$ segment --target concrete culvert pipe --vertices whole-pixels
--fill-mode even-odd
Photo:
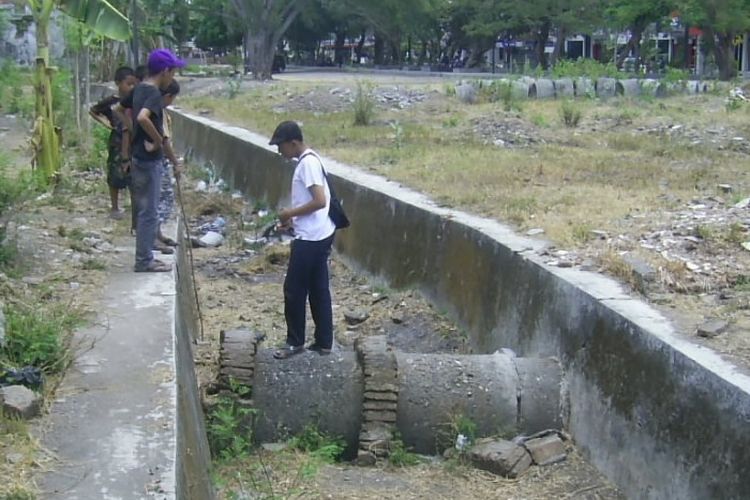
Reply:
[[[537,96],[537,88],[536,83],[532,80],[523,78],[525,79],[515,80],[511,82],[512,88],[512,92],[514,97],[526,99],[535,99]]]
[[[562,78],[554,81],[554,85],[557,98],[564,97],[575,97],[575,87],[572,79],[568,78]]]
[[[596,93],[597,97],[604,99],[614,97],[616,94],[616,80],[612,78],[606,78],[602,77],[604,78],[599,78],[596,82]]]
[[[555,90],[555,85],[553,81],[548,79],[539,79],[535,81],[536,87],[536,98],[541,99],[548,99],[555,98],[556,95]]]
[[[596,89],[594,81],[588,78],[581,77],[576,79],[574,83],[575,89],[575,95],[578,97],[591,97],[595,95]]]
[[[308,351],[284,360],[274,360],[271,349],[260,349],[255,357],[255,371],[252,395],[253,403],[258,411],[255,427],[255,437],[260,442],[272,442],[299,433],[309,424],[317,425],[318,429],[334,436],[342,436],[348,444],[347,454],[353,454],[356,449],[361,423],[363,396],[363,372],[353,351],[337,351],[325,357]]]
[[[654,79],[644,79],[641,83],[641,90],[642,94],[649,95],[658,98],[662,98],[668,96],[668,90],[666,85],[658,80]]]
[[[636,79],[628,79],[624,80],[618,80],[615,87],[616,89],[616,94],[621,96],[628,97],[638,97],[641,93],[641,85],[640,80]]]
[[[275,360],[270,349],[261,349],[255,354],[252,390],[253,405],[258,411],[255,422],[255,438],[261,442],[277,441],[298,433],[311,423],[330,435],[342,436],[347,444],[347,456],[353,456],[354,451],[379,428],[397,430],[406,444],[421,453],[432,453],[456,438],[450,422],[460,417],[475,424],[478,436],[528,434],[544,429],[561,427],[561,370],[557,360],[550,358],[516,358],[507,354],[475,355],[413,354],[394,352],[385,346],[385,338],[374,337],[368,340],[361,356],[351,351],[340,351],[327,356],[306,352],[285,360]]]
[[[397,427],[405,443],[421,453],[434,453],[441,446],[450,446],[449,441],[456,438],[451,431],[451,421],[461,417],[476,424],[478,437],[501,434],[531,433],[548,428],[560,428],[560,390],[561,372],[556,360],[531,359],[518,364],[518,358],[503,354],[463,356],[397,353],[399,391],[397,417]]]

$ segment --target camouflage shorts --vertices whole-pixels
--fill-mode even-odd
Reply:
[[[160,193],[158,208],[159,223],[163,223],[171,217],[173,210],[175,198],[173,184],[172,167],[170,162],[165,159],[162,163],[162,169]]]

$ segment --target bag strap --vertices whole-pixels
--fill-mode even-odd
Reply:
[[[311,150],[310,150],[298,158],[298,163],[302,161],[302,159],[308,156],[313,156],[318,159],[320,163],[322,171],[326,180],[329,184],[330,186],[330,181],[328,180],[328,176],[326,171],[322,160],[318,154]]]

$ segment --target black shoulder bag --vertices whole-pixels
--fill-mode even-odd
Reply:
[[[341,202],[335,193],[335,191],[328,177],[327,173],[319,156],[313,152],[300,156],[299,161],[300,161],[305,157],[309,155],[313,155],[320,161],[322,170],[328,186],[330,194],[330,199],[328,216],[333,222],[337,230],[340,229],[344,229],[350,226],[350,222],[344,210]]]

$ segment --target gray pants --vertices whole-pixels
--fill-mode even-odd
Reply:
[[[157,232],[159,222],[157,209],[159,200],[162,169],[163,160],[140,160],[133,157],[131,174],[133,195],[135,204],[136,226],[136,244],[135,269],[139,271],[147,269],[153,261],[152,251]]]

